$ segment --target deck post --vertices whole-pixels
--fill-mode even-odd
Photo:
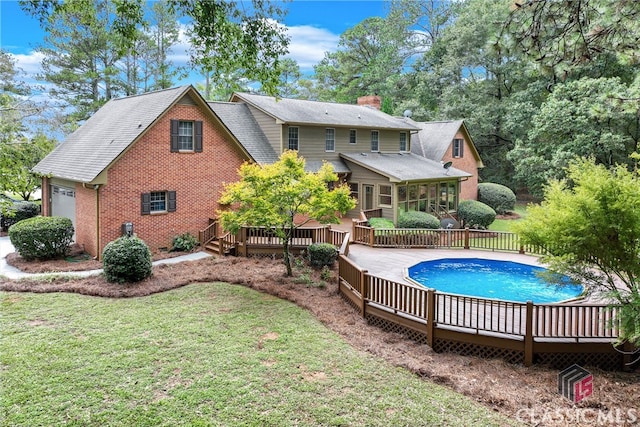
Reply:
[[[369,270],[360,270],[360,275],[359,279],[360,283],[362,301],[361,302],[361,316],[366,319],[366,304],[369,297],[369,292],[368,285],[366,279],[367,274]]]
[[[469,227],[465,227],[464,242],[464,249],[469,250],[470,248],[470,232]]]
[[[526,325],[524,341],[524,364],[527,368],[533,364],[533,311],[534,307],[532,301],[527,301],[526,306]]]
[[[370,229],[369,227],[369,243],[370,247],[374,247],[375,239],[375,230],[372,226]]]
[[[433,348],[434,339],[435,321],[435,291],[432,289],[428,289],[426,296],[426,315],[427,337],[427,343],[429,347]]]

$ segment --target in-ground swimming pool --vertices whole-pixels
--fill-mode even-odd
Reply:
[[[563,301],[577,297],[583,292],[582,286],[573,284],[567,276],[560,278],[561,283],[548,283],[538,277],[538,273],[544,271],[544,268],[508,261],[503,261],[473,258],[448,258],[429,261],[424,261],[409,268],[408,273],[409,277],[423,286],[447,293],[497,299],[518,302],[550,303]]]

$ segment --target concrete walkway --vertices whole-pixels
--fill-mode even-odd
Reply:
[[[85,271],[31,274],[23,272],[7,264],[6,259],[7,255],[16,251],[11,243],[9,237],[0,237],[0,280],[6,279],[17,280],[15,279],[59,276],[84,277],[101,274],[103,269]],[[152,265],[167,264],[173,264],[185,261],[190,261],[210,257],[210,254],[203,252],[196,252],[185,255],[156,261]]]

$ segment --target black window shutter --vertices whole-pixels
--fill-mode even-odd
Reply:
[[[167,211],[170,212],[175,212],[176,210],[176,191],[168,191],[167,194]]]
[[[195,121],[194,144],[194,151],[197,152],[202,152],[203,150],[203,122],[201,121]]]
[[[146,215],[150,214],[150,193],[142,193],[141,196],[141,213],[142,215]]]
[[[460,139],[460,147],[459,154],[462,159],[463,156],[464,144],[464,140],[462,139]]]
[[[179,124],[179,120],[171,120],[170,129],[170,147],[171,147],[170,151],[173,152],[179,152],[178,145]]]

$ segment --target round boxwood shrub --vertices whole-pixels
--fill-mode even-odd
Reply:
[[[458,208],[458,219],[463,222],[466,227],[478,229],[486,229],[495,220],[496,212],[489,206],[481,202],[473,200],[460,201]]]
[[[320,268],[324,266],[332,266],[335,262],[337,258],[338,254],[338,250],[331,244],[327,243],[315,243],[308,246],[308,251],[309,261],[311,266],[315,267]]]
[[[434,216],[425,212],[417,211],[408,211],[400,213],[398,220],[397,228],[407,228],[414,229],[418,228],[423,229],[436,229],[440,228],[440,221]]]
[[[47,259],[62,258],[68,254],[73,240],[74,230],[72,222],[69,218],[59,217],[44,217],[39,216],[19,221],[9,228],[9,236],[12,244],[20,256],[28,260],[39,259]]]
[[[31,218],[39,215],[40,211],[39,205],[35,203],[26,201],[13,203],[0,218],[1,222],[0,226],[5,229],[22,220]]]
[[[502,214],[514,210],[516,201],[516,195],[511,189],[503,185],[494,183],[482,183],[478,185],[478,200],[494,209],[497,214]]]
[[[102,252],[103,270],[107,281],[120,283],[129,282],[137,282],[146,278],[152,274],[152,266],[151,251],[144,241],[134,236],[131,237],[123,236],[107,244]]]

